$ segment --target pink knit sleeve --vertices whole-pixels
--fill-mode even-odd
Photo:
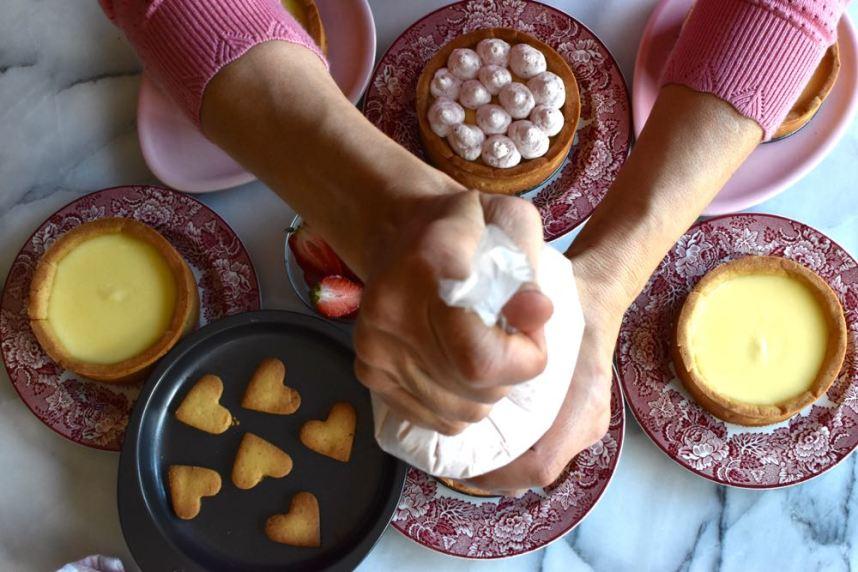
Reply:
[[[741,114],[758,122],[764,131],[764,138],[769,139],[784,119],[823,56],[825,51],[836,39],[836,26],[849,0],[697,0],[666,67],[662,82],[682,84],[698,91],[711,93],[732,104]]]
[[[311,50],[324,60],[324,56],[311,38],[277,0],[99,0],[107,15],[123,30],[142,60],[148,74],[156,80],[198,125],[202,96],[208,83],[220,69],[238,58],[255,45],[270,40],[281,40],[301,45]]]

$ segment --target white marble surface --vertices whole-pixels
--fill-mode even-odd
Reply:
[[[362,570],[761,570],[858,570],[858,464],[855,456],[811,483],[779,491],[759,492],[724,489],[687,473],[664,456],[630,420],[624,450],[615,479],[590,517],[572,533],[542,551],[505,561],[472,562],[440,556],[416,545],[389,529],[362,566]],[[153,181],[141,158],[135,130],[136,95],[140,79],[138,62],[118,31],[105,21],[94,0],[4,0],[0,5],[0,250],[0,276],[5,276],[12,259],[34,226],[55,209],[81,194],[112,185]],[[60,564],[94,551],[118,555],[134,568],[119,528],[115,502],[116,455],[83,448],[57,437],[30,414],[14,393],[3,371],[0,379],[0,570],[52,570]],[[858,255],[858,121],[834,151],[814,172],[785,193],[753,210],[791,216],[819,228]],[[281,260],[281,233],[293,212],[259,183],[208,196],[202,199],[225,218],[244,240],[260,273],[265,307],[302,309],[286,283]],[[614,53],[629,81],[642,28],[655,0],[552,1],[594,29]],[[445,1],[371,0],[379,32],[379,54],[415,19]],[[858,21],[858,3],[848,8],[853,19]]]

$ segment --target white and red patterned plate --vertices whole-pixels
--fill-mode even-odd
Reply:
[[[564,12],[531,0],[470,0],[447,6],[429,14],[414,24],[394,42],[379,62],[365,98],[364,113],[381,130],[419,157],[424,158],[414,106],[417,80],[427,61],[447,42],[463,34],[480,28],[505,27],[517,29],[537,37],[557,50],[571,66],[579,85],[582,106],[575,146],[564,164],[546,183],[526,194],[538,208],[542,216],[545,239],[552,240],[569,232],[585,220],[604,196],[628,154],[632,132],[628,91],[619,68],[609,51],[593,32]]]
[[[817,230],[795,221],[771,215],[739,214],[710,219],[691,228],[667,255],[625,316],[618,341],[617,362],[625,399],[646,434],[674,461],[696,474],[720,484],[753,489],[776,488],[801,483],[825,472],[847,457],[858,443],[858,264],[845,250]],[[776,255],[799,262],[819,274],[837,294],[844,309],[849,330],[847,355],[841,374],[824,397],[788,421],[762,428],[750,428],[723,422],[693,402],[675,376],[669,350],[676,318],[686,295],[705,273],[726,261],[746,255]]]
[[[140,390],[140,385],[113,385],[87,380],[61,368],[44,353],[30,329],[27,314],[30,281],[39,258],[58,236],[84,222],[104,217],[117,216],[133,218],[154,227],[173,244],[189,264],[196,278],[200,293],[200,323],[204,324],[227,315],[259,309],[260,297],[257,279],[251,260],[241,241],[223,219],[197,200],[172,190],[151,186],[124,186],[99,191],[77,199],[50,216],[30,237],[11,265],[0,303],[0,349],[10,380],[23,401],[40,420],[59,434],[81,445],[112,451],[120,450],[131,410]]]
[[[476,559],[495,559],[516,556],[538,549],[560,538],[578,525],[594,507],[606,489],[614,473],[622,446],[625,418],[619,383],[615,378],[612,386],[611,415],[608,432],[600,442],[582,452],[571,461],[555,484],[545,489],[532,489],[520,498],[498,497],[482,498],[461,494],[443,485],[433,477],[414,468],[409,469],[401,498],[391,522],[392,526],[407,537],[428,548],[453,556]]]

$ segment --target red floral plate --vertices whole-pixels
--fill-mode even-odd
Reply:
[[[605,195],[629,151],[631,132],[629,95],[621,72],[610,52],[592,31],[564,12],[531,0],[471,0],[447,6],[431,13],[415,23],[396,40],[380,60],[365,98],[364,113],[381,130],[419,157],[424,158],[414,106],[417,81],[424,66],[437,50],[453,38],[480,28],[501,27],[514,28],[532,35],[552,46],[566,59],[576,76],[581,94],[581,113],[575,145],[567,160],[548,181],[526,195],[538,208],[542,216],[545,240],[552,240],[569,232],[586,219]]]
[[[696,474],[720,484],[753,489],[775,488],[800,483],[823,473],[847,457],[858,442],[858,264],[845,250],[817,230],[792,220],[770,215],[738,214],[710,219],[691,228],[667,255],[647,285],[625,315],[618,342],[617,361],[625,399],[644,431],[673,460]],[[782,256],[800,263],[818,273],[834,289],[844,307],[849,333],[848,348],[843,369],[827,395],[788,421],[762,428],[750,428],[723,422],[695,404],[675,377],[668,351],[677,315],[687,294],[704,274],[729,259],[751,254]]]
[[[39,258],[58,236],[84,222],[110,216],[130,217],[154,227],[173,244],[189,264],[196,278],[200,292],[200,323],[204,324],[227,315],[259,309],[260,297],[256,275],[250,258],[239,238],[218,214],[196,200],[172,190],[150,186],[125,186],[102,190],[82,197],[67,205],[48,218],[32,235],[14,260],[7,277],[0,306],[0,349],[10,380],[24,402],[39,419],[59,434],[79,444],[110,451],[120,451],[132,406],[140,391],[140,385],[112,385],[87,380],[61,368],[44,353],[30,330],[27,314],[28,294],[31,279]]]
[[[496,497],[482,498],[461,494],[443,485],[433,477],[414,468],[409,469],[401,499],[391,522],[392,526],[407,537],[426,547],[448,555],[477,559],[495,559],[520,555],[540,548],[560,538],[579,524],[594,507],[608,486],[620,455],[624,432],[624,410],[619,384],[615,378],[612,386],[611,415],[608,432],[601,441],[581,453],[572,460],[556,483],[545,489],[532,489],[520,498]]]

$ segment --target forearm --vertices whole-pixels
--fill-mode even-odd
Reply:
[[[427,165],[379,131],[352,105],[344,98],[318,58],[302,47],[280,42],[268,42],[252,49],[243,57],[221,71],[210,83],[203,98],[201,121],[205,134],[256,175],[322,232],[334,247],[359,274],[364,274],[368,266],[366,258],[375,250],[374,240],[387,234],[384,228],[396,222],[407,199],[461,189],[451,179]]]
[[[618,317],[638,293],[668,249],[691,224],[760,141],[774,133],[836,35],[836,25],[848,0],[825,0],[800,4],[787,0],[698,0],[689,16],[668,63],[662,80],[664,84],[641,136],[608,195],[587,224],[568,254],[579,263],[579,281],[582,287],[594,287],[608,306],[606,313]]]
[[[760,141],[763,132],[756,122],[741,115],[729,104],[710,94],[700,93],[682,86],[671,85],[662,88],[648,121],[627,161],[610,190],[567,253],[581,270],[579,280],[599,289],[606,304],[616,306],[604,310],[620,313],[635,298],[667,251],[687,229]]]

